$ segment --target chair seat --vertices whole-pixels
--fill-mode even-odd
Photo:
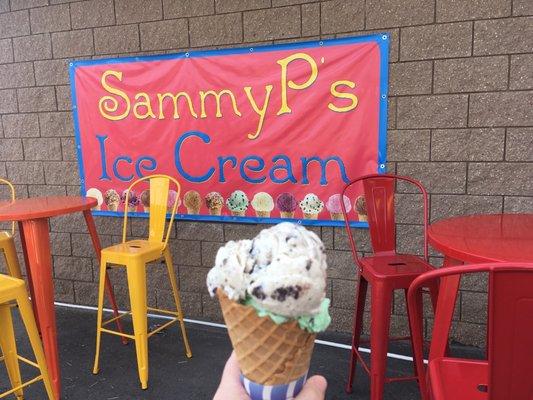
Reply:
[[[25,291],[25,283],[23,280],[6,275],[0,274],[0,304],[8,302],[14,300],[21,290]]]
[[[419,275],[425,272],[433,270],[433,267],[418,256],[407,254],[392,254],[388,255],[376,255],[369,257],[362,258],[361,263],[363,267],[363,275],[368,281],[392,279],[397,280],[404,278],[407,285]]]
[[[489,369],[488,362],[480,360],[473,360],[453,358],[436,358],[429,363],[429,378],[432,396],[433,400],[454,400],[458,399],[479,400],[484,400],[488,399],[487,386]]]
[[[13,238],[10,232],[4,231],[0,231],[0,247],[2,243],[2,242],[10,240],[14,239]]]
[[[121,264],[123,263],[124,258],[141,258],[145,263],[159,258],[162,256],[162,252],[164,248],[164,244],[160,242],[151,242],[147,240],[133,240],[108,247],[102,250],[102,255],[105,256],[107,262]]]

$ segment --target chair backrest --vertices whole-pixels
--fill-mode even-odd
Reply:
[[[411,321],[423,318],[416,306],[417,291],[429,281],[460,274],[489,273],[488,302],[488,356],[489,370],[488,395],[489,400],[511,399],[516,400],[529,400],[533,398],[533,263],[493,263],[489,264],[476,264],[444,268],[426,273],[418,277],[409,288],[408,302]],[[429,361],[445,355],[444,338],[447,342],[451,324],[451,320],[443,321],[443,316],[439,311],[438,305],[434,323],[443,327],[439,332],[434,331],[431,343]],[[420,361],[422,339],[419,332],[414,332],[413,342],[418,345],[415,353]],[[446,297],[446,293],[440,290],[438,303],[442,301],[442,297]],[[482,385],[488,382],[473,382]]]
[[[490,399],[533,399],[533,268],[529,271],[495,271],[490,275],[489,316],[489,352],[488,356],[490,364],[489,387]]]
[[[145,181],[149,181],[149,194],[150,198],[149,217],[149,235],[148,240],[152,242],[164,242],[164,247],[167,246],[172,226],[178,205],[180,193],[180,183],[175,179],[166,175],[157,174],[144,177],[137,180],[131,184],[127,190],[125,201],[126,206],[128,204],[130,194],[133,188],[140,183]],[[177,195],[172,205],[172,209],[169,221],[167,222],[168,203],[170,186],[171,182],[175,185]],[[123,242],[126,241],[127,224],[128,214],[128,207],[125,207],[124,213],[123,234]],[[165,234],[165,223],[167,226]]]
[[[0,179],[0,185],[6,185],[9,187],[10,193],[10,198],[11,200],[15,200],[15,194],[16,196],[15,189],[12,183],[5,179],[1,178]],[[14,235],[15,229],[15,222],[12,222],[12,227],[11,231],[12,235]]]
[[[366,202],[366,206],[369,229],[373,252],[376,254],[396,253],[396,229],[395,200],[396,182],[402,181],[415,186],[422,195],[423,199],[424,248],[424,256],[427,261],[428,250],[427,237],[428,213],[428,197],[425,189],[420,182],[408,177],[390,174],[372,174],[357,178],[346,185],[343,191],[343,196],[350,198],[350,194],[357,189],[357,185],[362,186],[362,193]],[[357,250],[349,224],[350,217],[342,200],[341,205],[343,212],[347,232],[356,262],[358,262]]]

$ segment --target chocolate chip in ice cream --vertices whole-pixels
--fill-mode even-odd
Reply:
[[[277,288],[271,296],[273,299],[281,302],[285,301],[287,297],[291,297],[297,300],[302,289],[299,285],[295,285],[297,286],[290,286]]]

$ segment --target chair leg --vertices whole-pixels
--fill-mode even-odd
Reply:
[[[417,377],[422,400],[423,399],[427,399],[426,370],[423,361],[423,347],[424,343],[423,336],[423,319],[415,319],[410,314],[408,306],[407,311],[409,320],[411,335],[411,342],[413,355],[414,373]],[[416,314],[423,316],[423,299],[422,288],[417,291],[415,307],[417,311]],[[406,300],[408,291],[406,288],[405,292]]]
[[[19,387],[22,383],[17,354],[16,344],[12,319],[11,312],[9,304],[0,304],[0,348],[4,357],[4,361],[12,388]],[[23,399],[23,390],[21,388],[15,392],[17,399]]]
[[[408,319],[411,336],[411,348],[413,356],[413,367],[414,375],[418,376],[416,358],[414,357],[415,351],[415,347],[414,336],[413,332],[417,330],[419,337],[423,337],[423,320],[412,323],[411,322],[412,319],[410,315],[409,308],[407,305],[408,293],[408,289],[404,290],[405,295],[405,299]],[[417,301],[416,306],[419,315],[423,316],[423,303],[422,290],[417,291]]]
[[[50,400],[56,400],[52,385],[52,381],[49,373],[46,359],[36,323],[32,310],[32,306],[27,296],[25,287],[17,297],[17,302],[21,316],[27,332],[30,343],[42,376],[45,389]]]
[[[139,377],[142,389],[147,389],[148,385],[148,347],[147,324],[147,302],[146,279],[146,267],[143,262],[135,260],[129,263],[126,268],[127,272],[128,285],[133,324],[137,359]]]
[[[185,326],[183,319],[184,317],[182,310],[178,286],[176,281],[176,277],[173,265],[172,258],[169,248],[167,247],[164,251],[164,256],[167,267],[168,272],[177,311],[182,335],[185,347],[185,352],[187,357],[191,359],[192,355]]]
[[[384,284],[377,282],[371,286],[371,334],[370,338],[371,342],[371,400],[382,400],[385,381],[386,368],[391,312],[393,290]]]
[[[101,331],[103,315],[104,300],[104,296],[106,279],[106,271],[107,263],[103,255],[101,261],[99,279],[98,304],[97,319],[96,342],[95,356],[93,368],[93,374],[97,374],[99,371],[99,358],[101,343]]]
[[[350,365],[349,369],[348,382],[345,389],[346,393],[352,393],[353,382],[356,369],[357,358],[353,350],[359,349],[360,337],[363,325],[363,321],[368,283],[361,275],[358,282],[358,291],[356,299],[356,307],[353,326],[352,337],[352,345],[350,355]]]
[[[4,254],[7,267],[9,275],[16,278],[22,279],[21,269],[16,251],[14,240],[11,236],[9,239],[5,241],[2,249]]]
[[[437,306],[439,289],[439,282],[437,281],[433,281],[428,284],[428,288],[429,290],[434,315],[435,314]]]

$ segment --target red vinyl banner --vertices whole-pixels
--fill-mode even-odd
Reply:
[[[353,198],[341,198],[340,194],[346,183],[361,175],[383,171],[385,162],[388,49],[388,34],[245,49],[233,49],[144,57],[72,62],[70,72],[82,192],[99,200],[97,214],[114,215],[126,208],[140,215],[148,208],[148,188],[130,194],[129,205],[124,204],[123,193],[134,180],[154,173],[172,175],[182,184],[178,212],[185,219],[255,222],[277,222],[281,219],[292,218],[311,225],[339,225],[343,223],[340,201],[344,202],[353,220],[365,221],[364,201]]]

